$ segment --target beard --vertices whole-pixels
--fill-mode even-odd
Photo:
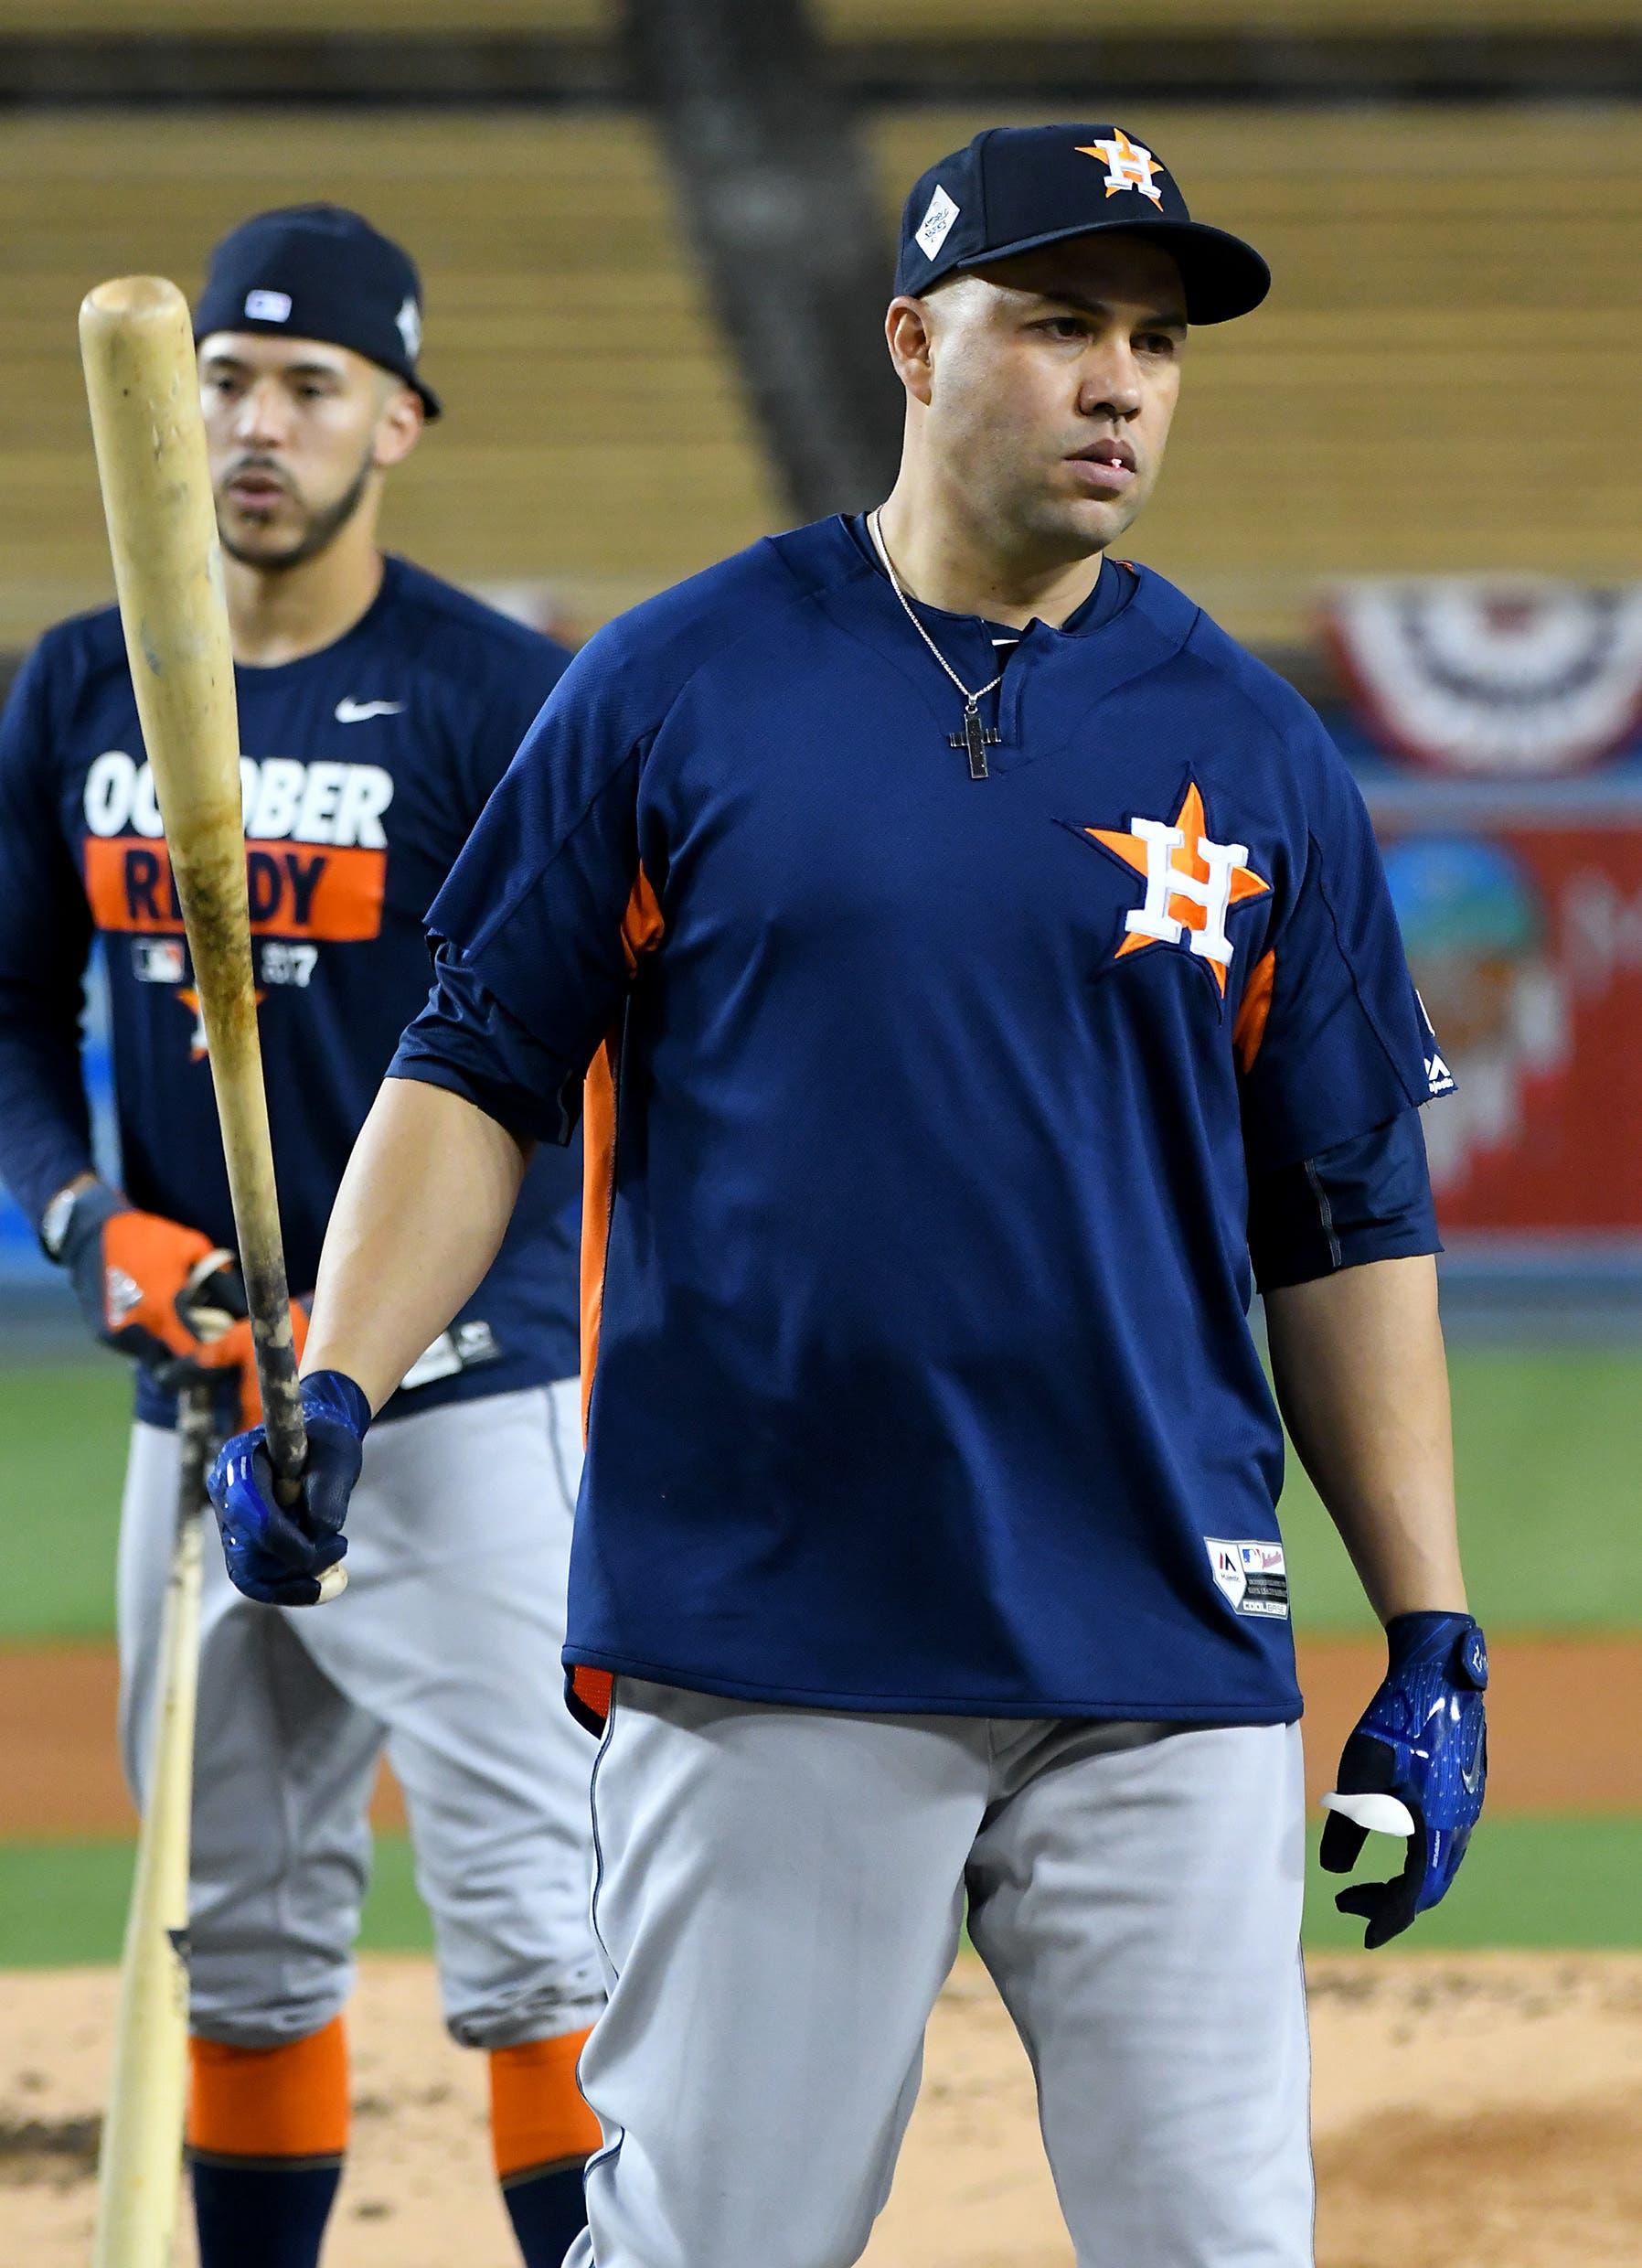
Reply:
[[[331,505],[306,514],[305,520],[288,549],[276,554],[236,541],[224,524],[220,506],[218,514],[219,538],[223,550],[237,562],[268,572],[287,572],[326,550],[359,508],[374,468],[371,453],[368,451],[357,475],[343,496]]]

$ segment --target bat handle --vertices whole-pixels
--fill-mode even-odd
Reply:
[[[281,1501],[289,1504],[296,1499],[307,1453],[307,1443],[294,1352],[291,1345],[268,1349],[253,1328],[259,1385],[262,1399],[268,1451]]]
[[[253,1238],[240,1221],[240,1254],[268,1452],[282,1503],[293,1502],[308,1453],[287,1279],[277,1232]]]
[[[206,1477],[216,1445],[212,1390],[208,1382],[197,1382],[184,1388],[179,1397],[178,1428],[180,1452],[178,1476],[177,1523],[179,1530],[201,1513],[207,1502]]]
[[[245,1270],[259,1384],[263,1407],[266,1441],[279,1502],[288,1506],[297,1501],[308,1446],[283,1264],[272,1297]],[[348,1578],[340,1561],[320,1574],[318,1604],[340,1595]]]

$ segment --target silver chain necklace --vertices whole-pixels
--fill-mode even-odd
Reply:
[[[999,745],[999,733],[982,725],[978,702],[1002,684],[1003,670],[983,686],[972,691],[963,682],[913,609],[901,584],[881,533],[880,512],[875,509],[868,518],[868,528],[892,588],[910,622],[943,671],[965,701],[962,732],[948,736],[948,745],[967,754],[970,776],[976,781],[988,777],[986,748]]]

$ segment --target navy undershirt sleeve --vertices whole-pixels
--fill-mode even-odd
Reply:
[[[50,1197],[92,1165],[90,1118],[80,1063],[80,1021],[92,926],[81,881],[52,804],[46,666],[38,650],[21,670],[0,722],[0,1175],[37,1230]]]
[[[1388,1257],[1432,1254],[1441,1251],[1419,1111],[1410,1107],[1370,1131],[1294,1163],[1251,1177],[1248,1239],[1256,1278],[1263,1292],[1321,1278],[1342,1268]]]
[[[386,1075],[441,1086],[474,1104],[517,1139],[564,1145],[570,1140],[581,1111],[581,1082],[566,1079],[561,1067],[448,946],[442,942],[435,951],[435,979],[426,1005],[406,1030]]]

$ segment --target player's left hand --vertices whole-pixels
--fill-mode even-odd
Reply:
[[[197,1383],[215,1384],[229,1374],[238,1374],[240,1426],[248,1428],[261,1422],[263,1412],[253,1341],[242,1285],[236,1266],[227,1282],[233,1319],[213,1332],[200,1332],[199,1343],[192,1352],[160,1367],[155,1374],[161,1386],[177,1392]],[[309,1320],[306,1305],[294,1299],[290,1301],[290,1317],[296,1359],[300,1364],[304,1349]]]
[[[219,1452],[208,1477],[208,1489],[218,1521],[229,1575],[240,1592],[262,1603],[290,1607],[315,1605],[329,1595],[324,1576],[347,1554],[347,1541],[342,1532],[349,1496],[362,1467],[362,1442],[371,1417],[368,1399],[357,1383],[340,1372],[320,1371],[302,1381],[301,1402],[309,1446],[294,1503],[283,1503],[277,1490],[261,1424],[233,1437]]]
[[[1406,1835],[1408,1851],[1402,1871],[1390,1882],[1355,1884],[1337,1895],[1338,1909],[1366,1920],[1365,1945],[1371,1950],[1386,1943],[1442,1899],[1455,1877],[1483,1805],[1487,1759],[1485,1693],[1488,1662],[1482,1631],[1471,1617],[1452,1613],[1415,1612],[1393,1618],[1386,1630],[1391,1661],[1385,1678],[1344,1748],[1335,1792],[1322,1800],[1330,1814],[1323,1831],[1319,1861],[1328,1872],[1349,1873],[1370,1830]]]

